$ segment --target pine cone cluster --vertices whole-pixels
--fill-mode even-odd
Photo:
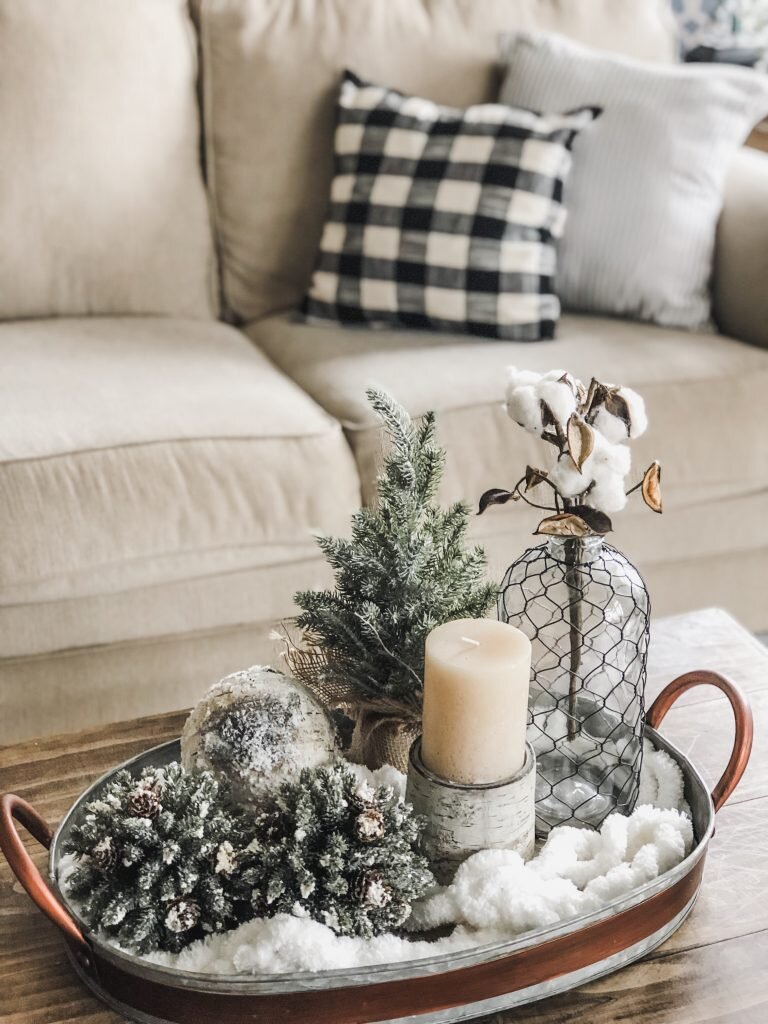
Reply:
[[[73,826],[63,851],[77,855],[78,865],[67,879],[67,894],[74,898],[85,921],[139,954],[160,950],[177,952],[203,935],[230,929],[254,917],[289,913],[322,922],[341,934],[367,937],[398,929],[410,915],[412,902],[435,883],[427,862],[415,849],[423,823],[390,788],[362,784],[345,762],[302,771],[298,782],[282,784],[268,808],[257,814],[228,805],[210,773],[186,774],[178,763],[146,769],[139,780],[121,770],[84,809],[83,818]]]
[[[236,867],[242,849],[247,845],[249,820],[241,812],[228,808],[219,795],[217,783],[209,773],[187,775],[178,763],[147,769],[139,780],[121,770],[85,808],[83,819],[73,827],[63,851],[77,855],[79,863],[67,883],[68,894],[77,899],[82,916],[91,927],[102,929],[126,947],[142,954],[157,949],[176,952],[207,932],[227,930],[253,915],[250,890]]]
[[[362,785],[347,764],[341,763],[302,772],[298,783],[282,785],[272,807],[256,819],[243,872],[253,890],[253,909],[260,917],[292,912],[327,924],[340,934],[368,937],[399,928],[410,915],[412,902],[422,896],[435,883],[427,862],[415,849],[423,825],[410,806],[394,795],[391,789]]]

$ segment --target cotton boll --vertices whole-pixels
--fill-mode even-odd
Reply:
[[[628,407],[631,421],[629,435],[633,439],[638,437],[645,433],[648,425],[648,421],[643,398],[637,393],[631,389],[627,388],[621,388],[619,392],[620,396],[624,399]]]
[[[629,472],[631,465],[631,451],[626,445],[609,442],[604,436],[594,432],[593,436],[594,444],[593,450],[585,466],[589,466],[596,479],[605,469],[624,478]]]
[[[625,492],[625,478],[631,466],[631,455],[628,447],[620,444],[612,444],[599,434],[595,434],[595,447],[584,467],[586,471],[591,472],[594,484],[584,500],[592,507],[609,514],[623,509],[627,503],[627,496]]]
[[[576,411],[576,398],[569,384],[557,380],[543,380],[536,388],[539,398],[549,406],[555,418],[564,430],[571,415]]]
[[[509,390],[507,396],[507,409],[508,415],[530,433],[540,436],[543,430],[542,416],[540,402],[535,388],[529,385],[525,385]]]
[[[577,470],[571,458],[567,455],[558,459],[556,466],[548,473],[548,478],[562,497],[573,498],[587,490],[594,479],[589,471],[589,461],[588,459],[582,471]]]
[[[626,505],[628,500],[624,487],[624,478],[615,474],[606,473],[595,479],[595,484],[586,496],[587,504],[600,511],[609,514],[621,511]]]
[[[597,411],[591,421],[591,426],[604,438],[608,441],[615,444],[627,440],[628,436],[627,428],[625,422],[620,418],[608,412],[602,405]]]
[[[592,426],[607,440],[615,444],[630,438],[635,438],[640,436],[646,431],[648,424],[644,401],[641,396],[631,389],[622,387],[618,389],[617,396],[625,401],[629,416],[629,430],[623,418],[615,415],[607,410],[604,405],[599,407],[592,420]]]
[[[557,381],[564,377],[570,377],[567,371],[560,369],[554,369],[541,375],[541,381]]]
[[[517,388],[523,386],[536,386],[542,378],[541,374],[531,371],[523,370],[510,365],[507,369],[507,395]]]
[[[609,511],[604,502],[607,501],[613,506],[612,510],[617,511],[626,504],[626,495],[623,501],[619,498],[619,493],[624,494],[624,478],[630,470],[631,456],[628,446],[609,443],[601,434],[594,433],[594,448],[579,472],[568,455],[560,457],[549,475],[549,479],[563,497],[573,498],[583,493],[594,483],[595,487],[589,493],[586,500],[591,505],[604,511]],[[595,500],[595,490],[599,496]]]

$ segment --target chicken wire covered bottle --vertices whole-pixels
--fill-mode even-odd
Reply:
[[[536,805],[538,834],[547,834],[554,825],[565,824],[597,828],[610,812],[631,813],[637,798],[641,763],[650,604],[648,593],[639,572],[622,553],[605,543],[602,536],[573,537],[551,536],[542,545],[529,549],[507,570],[499,596],[498,616],[528,634],[533,646],[528,735],[537,759]]]

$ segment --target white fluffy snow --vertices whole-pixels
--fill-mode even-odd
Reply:
[[[598,832],[564,826],[553,829],[543,847],[527,864],[513,851],[496,850],[479,852],[462,865],[452,885],[437,890],[413,909],[413,939],[387,935],[368,940],[340,936],[324,924],[287,915],[251,921],[232,931],[197,942],[179,954],[155,953],[145,959],[184,971],[214,974],[267,974],[349,968],[435,956],[509,939],[528,931],[552,925],[601,908],[671,869],[685,858],[693,844],[692,824],[683,797],[683,774],[672,758],[646,744],[638,808],[628,817],[612,814]],[[404,793],[405,777],[390,766],[371,773],[361,766],[353,766],[362,783],[391,786],[399,795]],[[454,924],[451,934],[434,941],[419,939],[416,930]]]

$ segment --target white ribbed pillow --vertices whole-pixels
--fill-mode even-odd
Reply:
[[[598,52],[555,35],[522,32],[502,39],[502,53],[507,66],[500,97],[502,104],[563,111],[586,105],[602,107],[603,113],[587,133],[580,133],[573,146],[573,166],[565,189],[569,218],[559,244],[556,289],[565,308],[630,316],[667,325],[695,328],[707,324],[710,314],[709,283],[724,180],[730,160],[754,124],[768,112],[768,77],[745,69],[704,66],[651,64]]]

